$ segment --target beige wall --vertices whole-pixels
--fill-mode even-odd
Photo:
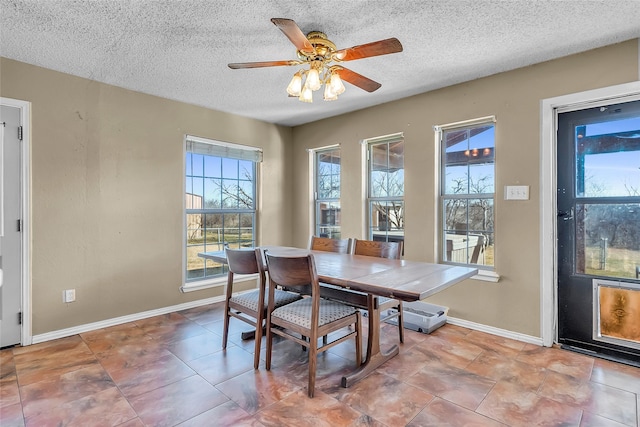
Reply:
[[[183,137],[187,134],[263,148],[261,222],[270,226],[260,228],[261,241],[276,244],[290,244],[290,171],[285,165],[290,163],[291,129],[139,93],[2,58],[0,64],[0,96],[32,102],[31,190],[32,270],[32,310],[34,335],[219,295],[223,288],[182,294],[179,289],[182,283],[184,174]],[[62,289],[76,288],[76,303],[62,303]]]
[[[341,200],[343,236],[364,238],[363,169],[361,139],[403,132],[405,137],[405,183],[406,227],[405,255],[406,259],[435,261],[434,241],[436,192],[434,158],[435,150],[433,126],[492,115],[496,115],[496,242],[495,265],[501,279],[499,284],[469,279],[431,298],[430,302],[450,307],[450,316],[540,338],[540,241],[539,237],[540,161],[540,100],[547,98],[638,80],[638,42],[633,40],[627,42],[465,83],[345,115],[294,128],[294,216],[293,244],[305,245],[308,240],[310,211],[308,183],[309,166],[307,149],[340,143],[342,150],[342,189]],[[504,185],[530,185],[530,199],[526,201],[503,201]]]
[[[439,90],[291,129],[122,89],[2,58],[0,62],[0,96],[32,102],[32,216],[32,310],[34,335],[220,295],[222,288],[183,294],[178,290],[182,282],[183,214],[183,136],[189,134],[263,148],[259,238],[261,243],[307,245],[310,228],[309,162],[306,149],[340,143],[342,148],[342,220],[344,235],[364,238],[364,224],[361,139],[403,131],[406,143],[406,258],[434,261],[434,125],[491,115],[497,115],[496,267],[502,278],[499,284],[468,280],[432,298],[431,302],[451,307],[450,316],[534,336],[540,336],[539,211],[540,99],[638,80],[638,44],[636,40]],[[502,201],[502,186],[510,184],[531,185],[530,201]],[[62,289],[76,288],[77,302],[62,304]]]

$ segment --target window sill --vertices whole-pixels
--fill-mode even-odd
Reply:
[[[480,270],[479,269],[478,274],[474,275],[476,276],[471,277],[471,279],[476,280],[492,282],[497,283],[500,279],[500,275],[494,271]]]
[[[185,293],[202,290],[219,287],[225,286],[227,282],[227,276],[200,281],[187,283],[180,287],[181,292]],[[234,278],[234,283],[240,283],[256,279],[260,275],[255,274],[238,277]]]
[[[218,277],[220,278],[209,279],[201,281],[193,282],[186,283],[181,286],[180,291],[184,293],[202,290],[211,288],[220,287],[226,285],[226,277]]]

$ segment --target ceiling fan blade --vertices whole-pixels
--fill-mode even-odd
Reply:
[[[364,90],[368,92],[373,92],[381,87],[381,84],[370,79],[360,74],[346,68],[342,67],[338,67],[337,71],[341,79]]]
[[[333,53],[333,57],[341,61],[347,61],[382,55],[400,52],[404,49],[403,48],[400,42],[397,38],[391,38],[382,40],[339,50]]]
[[[263,67],[286,66],[299,65],[301,61],[293,60],[284,60],[280,61],[271,61],[257,62],[235,63],[228,63],[229,68],[234,69],[259,68]]]
[[[300,51],[309,53],[313,53],[315,50],[305,35],[293,20],[284,18],[272,18],[271,20],[289,39],[295,46]]]

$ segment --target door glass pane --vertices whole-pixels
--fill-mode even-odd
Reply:
[[[640,117],[576,126],[576,193],[578,197],[617,197],[640,196]]]
[[[583,274],[638,279],[640,264],[640,203],[600,204],[589,204],[577,203],[576,208],[576,271]]]

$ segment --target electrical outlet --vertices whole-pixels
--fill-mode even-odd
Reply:
[[[68,290],[64,290],[63,293],[63,302],[67,303],[74,302],[76,298],[75,291],[75,289],[70,289]]]
[[[529,186],[523,185],[525,186],[505,186],[505,200],[529,200]]]

